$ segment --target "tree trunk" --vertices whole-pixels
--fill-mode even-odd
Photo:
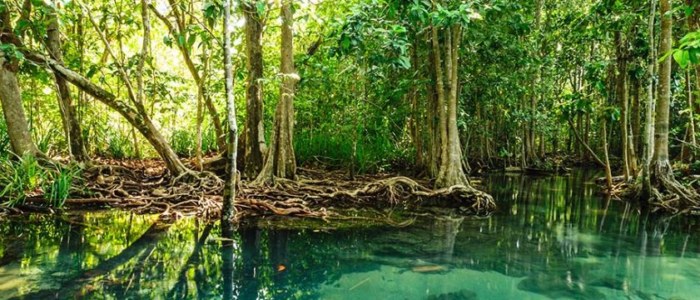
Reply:
[[[652,171],[657,177],[659,172],[671,172],[671,166],[669,160],[669,152],[668,141],[670,114],[671,83],[672,59],[666,59],[660,63],[659,70],[659,97],[656,103],[656,114],[654,126],[655,130],[654,137],[654,153],[652,163],[655,167]],[[672,48],[672,26],[673,22],[672,17],[667,15],[671,10],[671,0],[660,0],[661,29],[660,48],[659,53],[668,53]]]
[[[418,121],[421,119],[421,108],[419,101],[418,89],[417,85],[413,85],[410,92],[411,102],[411,124],[412,138],[415,148],[416,153],[415,160],[415,165],[416,169],[421,170],[425,167],[423,155],[423,145],[422,122]],[[414,34],[414,45],[411,52],[412,68],[415,76],[420,76],[417,45],[419,45],[418,40],[418,36]]]
[[[641,94],[640,81],[636,78],[632,80],[631,88],[632,86],[631,96],[632,94],[631,116],[631,131],[629,144],[630,144],[630,160],[634,168],[635,172],[633,175],[636,177],[638,174],[639,165],[638,158],[637,156],[640,148],[641,128],[641,111],[640,104]]]
[[[293,34],[292,30],[293,22],[293,0],[279,0],[281,11],[282,22],[281,37],[281,70],[282,81],[280,91],[280,99],[277,105],[275,116],[271,143],[263,169],[256,179],[256,183],[264,183],[273,181],[275,177],[293,179],[296,177],[296,161],[293,146],[294,113],[293,104],[296,83],[299,81],[299,77],[295,70],[293,58]]]
[[[659,201],[663,201],[661,193],[672,194],[679,197],[679,201],[674,205],[683,207],[692,206],[696,206],[700,197],[693,189],[688,189],[675,180],[669,157],[669,145],[668,141],[670,117],[671,83],[672,59],[667,58],[660,63],[659,72],[660,87],[659,88],[659,96],[656,105],[654,152],[651,167],[651,183],[656,186],[655,192],[651,194],[650,198]],[[672,48],[672,4],[671,0],[660,0],[661,28],[660,53],[668,53]]]
[[[430,84],[427,88],[428,91],[426,99],[426,114],[428,125],[427,124],[428,136],[428,159],[427,166],[428,175],[432,178],[437,177],[440,160],[440,138],[438,120],[438,99],[437,84]],[[429,51],[428,56],[429,63],[425,64],[427,67],[431,82],[437,82],[436,71],[434,64],[436,59],[434,51]],[[425,39],[432,41],[432,30],[429,34],[427,31]],[[432,49],[432,45],[427,46]]]
[[[234,97],[234,85],[232,54],[231,19],[231,0],[224,0],[224,54],[225,76],[225,82],[228,122],[229,126],[227,150],[226,152],[228,157],[226,170],[228,177],[225,184],[223,205],[222,208],[222,224],[226,223],[232,220],[236,213],[235,205],[237,170],[236,166],[237,162],[238,130],[236,116],[236,111]]]
[[[222,124],[215,106],[210,96],[204,83],[203,77],[197,69],[192,58],[192,52],[184,43],[176,43],[186,65],[197,87],[198,97],[202,97],[212,120],[216,134],[217,145],[222,149],[226,149],[226,140]],[[187,29],[178,5],[173,5],[176,3],[170,2],[176,21],[174,24],[165,16],[158,11],[153,4],[149,4],[150,9],[166,26],[173,35],[184,36]]]
[[[616,89],[617,99],[620,103],[621,133],[622,145],[621,149],[622,149],[621,155],[623,160],[623,174],[625,182],[629,180],[631,172],[633,172],[630,167],[628,147],[628,106],[627,83],[627,70],[626,51],[622,35],[620,31],[615,31],[615,44],[617,64],[617,72]]]
[[[607,141],[607,137],[608,133],[606,124],[608,123],[607,119],[602,121],[603,136],[602,134],[604,152],[605,162],[606,186],[607,184],[608,193],[611,193],[613,188],[613,184],[611,166],[609,158],[609,146]]]
[[[690,73],[688,70],[685,75],[687,92],[688,117],[688,122],[684,139],[684,143],[682,143],[680,159],[683,162],[689,162],[693,160],[693,153],[697,147],[696,138],[695,124],[694,117],[694,106],[693,89],[691,83]]]
[[[22,104],[21,93],[15,72],[12,70],[13,66],[4,59],[4,53],[0,51],[0,99],[2,106],[11,146],[14,153],[19,156],[28,155],[41,155],[38,149],[32,139],[29,131],[29,127]]]
[[[263,116],[263,63],[262,42],[263,26],[261,17],[258,13],[257,8],[252,2],[243,1],[243,11],[246,19],[245,30],[247,69],[248,73],[246,95],[245,149],[244,158],[244,176],[251,179],[258,175],[263,167],[265,147],[264,127]]]
[[[30,60],[41,65],[45,65],[55,73],[59,74],[74,85],[93,97],[116,111],[120,114],[146,138],[166,164],[166,166],[173,176],[177,176],[181,175],[189,171],[179,159],[166,140],[149,117],[122,102],[117,100],[113,94],[94,84],[84,77],[58,63],[54,60],[36,53],[25,51],[24,55]]]
[[[89,156],[86,149],[80,124],[77,118],[76,108],[73,103],[69,86],[65,79],[57,75],[55,79],[57,90],[58,100],[64,131],[69,147],[71,157],[77,161],[81,162],[89,160]],[[63,59],[60,36],[60,30],[56,12],[53,7],[46,5],[48,12],[48,22],[46,34],[46,46],[51,57],[59,63],[63,64]]]
[[[642,186],[639,195],[642,201],[647,201],[652,196],[651,177],[651,163],[653,154],[653,150],[652,146],[653,142],[653,120],[654,98],[654,92],[656,56],[654,41],[655,36],[654,32],[657,1],[651,0],[651,5],[648,26],[649,39],[651,44],[649,58],[649,64],[647,90],[647,96],[645,119],[644,133],[642,137],[643,152],[642,169]]]
[[[21,92],[16,75],[19,67],[17,61],[7,61],[5,52],[0,51],[0,102],[4,115],[12,150],[15,154],[20,156],[25,155],[43,156],[32,139],[29,129],[29,125],[22,104]],[[8,9],[0,10],[0,41],[3,43],[8,43],[17,42],[12,34],[13,30]]]
[[[435,185],[439,188],[443,188],[460,185],[470,187],[469,182],[465,174],[461,163],[462,153],[459,138],[457,123],[458,81],[459,57],[459,49],[462,36],[462,29],[460,25],[453,25],[446,33],[447,36],[445,56],[447,57],[445,71],[449,73],[449,97],[446,104],[445,99],[444,90],[442,80],[442,71],[441,56],[438,37],[438,29],[433,26],[433,49],[436,58],[435,62],[437,78],[438,91],[439,101],[440,117],[442,157],[438,175]]]

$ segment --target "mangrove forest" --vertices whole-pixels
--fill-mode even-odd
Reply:
[[[700,291],[700,127],[700,0],[0,0],[0,299],[652,299],[695,299]]]

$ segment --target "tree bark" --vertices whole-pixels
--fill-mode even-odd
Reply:
[[[632,172],[630,158],[629,160],[628,135],[628,105],[627,82],[627,62],[625,46],[621,32],[619,30],[615,32],[615,39],[617,66],[617,72],[616,89],[617,99],[620,103],[621,132],[622,146],[623,172],[624,180],[628,181]]]
[[[428,175],[432,178],[436,178],[439,172],[438,170],[440,163],[440,144],[439,117],[437,84],[430,84],[427,89],[426,110],[428,137],[428,150],[427,167]],[[435,52],[431,50],[428,54],[429,63],[426,64],[431,81],[436,83],[437,81],[435,62],[436,61]],[[426,40],[430,40],[432,44],[432,30],[428,34],[426,31]],[[433,44],[427,46],[432,49],[432,45]]]
[[[634,166],[635,172],[633,176],[637,177],[639,169],[638,153],[641,148],[640,144],[641,132],[641,106],[640,108],[641,90],[639,79],[633,78],[631,84],[631,93],[632,97],[631,106],[631,116],[630,114],[631,122],[630,147],[630,159]]]
[[[295,70],[293,58],[293,33],[292,29],[293,23],[293,0],[279,0],[279,4],[281,8],[282,27],[281,30],[281,70],[282,81],[280,91],[280,99],[276,108],[271,144],[262,170],[255,181],[258,183],[265,183],[274,181],[274,178],[281,178],[294,179],[296,176],[296,161],[293,146],[294,114],[293,103],[296,83],[299,81],[299,77]]]
[[[233,85],[234,84],[232,54],[231,21],[231,0],[224,0],[224,53],[225,75],[225,83],[229,129],[227,137],[228,143],[228,147],[226,152],[228,156],[226,169],[228,177],[226,181],[224,192],[224,202],[222,208],[222,224],[231,221],[236,213],[235,205],[237,170],[236,166],[237,162],[238,132]]]
[[[422,170],[425,166],[423,152],[423,143],[422,122],[418,121],[421,119],[421,107],[419,101],[418,88],[415,84],[411,89],[410,95],[411,99],[411,108],[412,112],[411,117],[411,123],[412,137],[416,152],[415,161],[415,165],[417,169]],[[415,74],[419,74],[419,63],[417,50],[418,41],[417,36],[414,39],[414,46],[412,50],[412,67]]]
[[[605,166],[606,182],[608,193],[611,193],[613,188],[613,184],[611,166],[609,158],[609,147],[607,139],[608,132],[606,124],[609,122],[606,118],[602,123],[603,134],[602,135],[603,142],[603,146],[605,161]]]
[[[64,131],[69,147],[71,157],[77,161],[82,162],[90,160],[87,152],[84,139],[82,133],[81,125],[77,118],[76,107],[73,103],[70,89],[65,79],[60,76],[55,76],[55,81],[57,89],[58,100]],[[60,35],[60,29],[55,8],[49,5],[45,5],[48,10],[48,22],[46,34],[46,45],[50,56],[59,63],[63,64],[63,58]]]
[[[640,197],[643,201],[647,201],[651,196],[652,192],[651,181],[651,164],[653,153],[653,125],[654,95],[654,83],[656,60],[656,55],[654,41],[655,36],[654,32],[657,1],[651,0],[651,5],[648,26],[649,39],[651,44],[649,58],[649,62],[647,91],[647,95],[644,132],[642,138],[643,153],[642,168],[642,187],[640,191]]]
[[[447,36],[445,56],[447,57],[445,71],[449,73],[449,97],[446,104],[442,80],[442,66],[440,62],[441,58],[438,36],[438,28],[433,25],[433,49],[436,58],[435,63],[436,69],[439,100],[442,157],[438,175],[435,185],[439,188],[444,188],[454,186],[464,186],[471,187],[461,164],[462,154],[457,124],[458,83],[459,79],[458,73],[459,65],[459,51],[462,34],[462,29],[460,25],[453,25],[446,33]]]
[[[669,124],[670,116],[671,80],[672,59],[668,58],[661,62],[659,68],[659,96],[656,105],[656,114],[654,126],[655,130],[654,135],[654,153],[652,163],[656,168],[652,172],[670,172],[671,168],[669,160],[668,145]],[[668,53],[672,48],[672,30],[673,20],[670,15],[671,7],[671,0],[660,0],[661,33],[659,53]]]
[[[16,76],[19,66],[17,61],[7,61],[6,54],[0,51],[0,102],[4,115],[12,150],[18,156],[28,155],[43,156],[32,139],[29,129],[29,125],[22,105],[21,90]],[[18,41],[12,34],[13,30],[9,13],[9,10],[5,9],[0,12],[0,41],[3,43],[12,43]]]
[[[22,104],[21,93],[15,72],[13,72],[11,66],[7,66],[8,62],[4,58],[4,53],[0,51],[0,98],[10,141],[13,152],[18,156],[29,155],[40,155],[40,152],[33,141],[29,131],[29,127]]]
[[[248,178],[254,178],[260,173],[264,162],[265,144],[263,112],[263,61],[262,44],[263,26],[261,18],[255,5],[251,2],[247,1],[243,1],[243,10],[246,21],[245,30],[247,71],[248,73],[246,93],[246,116],[245,131],[244,176]]]
[[[684,139],[684,143],[682,143],[681,150],[680,160],[687,163],[693,160],[693,154],[697,145],[696,140],[696,136],[694,116],[694,104],[693,89],[691,83],[691,79],[690,72],[686,71],[685,77],[687,92],[688,118],[688,122]]]

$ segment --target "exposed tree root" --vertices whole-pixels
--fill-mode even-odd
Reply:
[[[490,196],[471,187],[459,186],[436,190],[429,189],[425,185],[406,177],[387,177],[366,176],[356,180],[349,181],[325,172],[302,170],[299,181],[276,179],[272,185],[259,185],[240,183],[236,204],[239,219],[256,216],[286,216],[314,218],[325,220],[355,218],[342,213],[342,211],[355,208],[402,209],[417,211],[434,207],[455,209],[458,213],[487,214],[495,208],[495,203]],[[152,172],[153,165],[136,167],[114,166],[93,167],[84,173],[86,190],[73,192],[74,199],[66,200],[65,205],[70,208],[101,207],[111,207],[131,210],[140,213],[154,213],[166,215],[176,218],[182,216],[196,216],[213,219],[221,216],[223,181],[212,173],[207,172],[188,174],[183,177],[174,178]],[[26,203],[37,207],[46,202],[39,198],[29,198]],[[4,209],[9,213],[14,211]],[[404,223],[396,222],[398,226]]]
[[[645,191],[641,183],[627,186],[627,188],[616,191],[616,195],[619,195],[624,198],[635,199],[648,203],[653,212],[660,211],[673,214],[686,213],[697,213],[700,209],[700,194],[691,188],[685,186],[676,180],[669,162],[652,166],[654,171],[651,180],[651,185],[650,190]]]
[[[657,172],[656,181],[652,188],[649,203],[658,210],[661,210],[675,214],[678,213],[686,213],[692,211],[696,211],[700,210],[700,195],[695,191],[684,186],[676,180],[671,172]]]
[[[458,208],[474,214],[485,214],[496,208],[492,197],[475,189],[463,186],[455,186],[434,191],[407,177],[393,177],[370,182],[359,188],[351,189],[334,187],[325,181],[311,180],[290,181],[277,179],[272,187],[259,187],[251,186],[242,188],[246,197],[261,198],[266,200],[279,201],[290,200],[309,202],[314,206],[323,207],[337,207],[341,208],[360,207],[382,208],[397,207],[413,210],[418,210],[424,207],[437,207]]]

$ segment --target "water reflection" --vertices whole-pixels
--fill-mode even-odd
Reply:
[[[700,265],[696,218],[659,218],[637,211],[633,205],[596,196],[591,174],[577,173],[566,177],[532,177],[493,175],[483,182],[499,203],[499,212],[489,218],[456,217],[420,218],[411,227],[348,229],[326,232],[314,230],[281,230],[223,227],[190,219],[170,223],[153,216],[139,216],[123,212],[74,214],[58,217],[38,216],[0,221],[0,299],[72,298],[257,299],[553,299],[561,298],[588,299],[618,298],[649,299],[659,298],[692,299],[700,292],[698,269]]]

